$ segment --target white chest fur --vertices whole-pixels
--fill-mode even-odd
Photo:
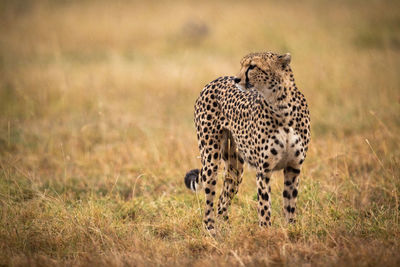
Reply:
[[[283,147],[277,148],[278,152],[277,157],[277,162],[273,170],[280,170],[284,168],[289,165],[297,165],[298,162],[304,158],[301,147],[302,143],[300,135],[295,132],[293,128],[290,127],[288,132],[283,127],[279,129],[279,134],[276,135],[277,140],[278,138],[279,143],[283,144]]]

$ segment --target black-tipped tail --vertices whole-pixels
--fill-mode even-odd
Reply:
[[[199,189],[199,173],[200,173],[199,169],[192,169],[194,170],[190,170],[186,175],[184,181],[185,179],[185,184],[187,188],[192,190],[193,191],[197,191],[195,190]]]

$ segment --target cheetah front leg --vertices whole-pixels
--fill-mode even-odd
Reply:
[[[299,178],[300,172],[300,164],[295,166],[287,166],[284,170],[284,182],[283,199],[284,205],[283,205],[286,221],[290,223],[294,223],[295,221],[296,202],[298,193]]]
[[[269,184],[272,173],[268,168],[263,168],[265,169],[257,171],[257,192],[258,208],[259,226],[264,227],[271,226],[271,197],[270,199],[271,188]]]

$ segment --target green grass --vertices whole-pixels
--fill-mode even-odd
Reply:
[[[400,96],[399,3],[392,1],[309,1],[304,2],[232,1],[131,2],[127,1],[4,1],[0,3],[0,134],[0,265],[147,265],[244,265],[249,266],[272,265],[400,265],[399,191],[400,187]],[[218,233],[214,240],[203,229],[202,222],[204,195],[191,193],[184,187],[183,178],[187,170],[200,167],[195,129],[193,123],[193,104],[203,86],[219,76],[237,74],[241,57],[250,52],[267,50],[291,54],[296,83],[305,95],[311,108],[312,142],[301,175],[297,225],[286,225],[283,218],[282,205],[283,176],[277,172],[272,179],[272,227],[267,230],[257,227],[255,175],[253,170],[246,168],[243,183],[232,205],[229,222],[217,221]]]

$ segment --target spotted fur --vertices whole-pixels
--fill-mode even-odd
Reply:
[[[186,175],[185,180],[187,187],[193,190],[204,188],[206,203],[204,222],[206,227],[211,233],[215,234],[214,202],[217,173],[221,157],[225,164],[225,173],[223,189],[220,195],[217,209],[218,215],[224,218],[228,219],[228,208],[242,180],[243,166],[245,162],[254,167],[256,171],[257,194],[259,226],[271,226],[271,213],[270,182],[272,171],[284,170],[284,188],[283,193],[285,218],[289,222],[294,222],[298,192],[299,178],[301,167],[305,159],[310,139],[310,121],[308,108],[305,97],[297,88],[290,65],[290,54],[280,55],[270,52],[249,54],[242,59],[240,73],[235,77],[229,76],[221,77],[207,84],[200,94],[195,104],[195,122],[202,166],[201,170],[192,170]]]

